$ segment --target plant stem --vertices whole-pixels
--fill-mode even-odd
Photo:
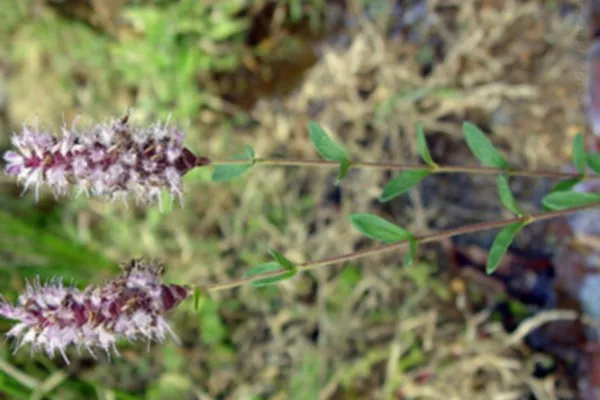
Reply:
[[[442,166],[432,167],[416,164],[412,165],[383,162],[352,162],[350,168],[370,168],[402,171],[415,170],[428,170],[432,173],[457,173],[480,174],[490,174],[494,175],[499,174],[506,173],[511,176],[538,177],[546,177],[558,179],[575,178],[589,179],[600,178],[594,175],[590,176],[582,176],[577,172],[565,172],[546,170],[506,170],[499,168],[495,168],[476,166],[471,167],[455,166]],[[257,158],[254,163],[269,166],[296,167],[339,167],[339,161],[315,160],[270,159],[262,158]],[[232,165],[247,164],[249,160],[211,160],[210,165]]]
[[[433,242],[452,237],[464,234],[493,229],[500,228],[513,223],[520,222],[524,222],[531,223],[562,216],[600,206],[597,204],[583,206],[557,211],[542,212],[526,216],[502,220],[474,224],[462,227],[416,237],[417,243],[421,244]],[[334,257],[325,258],[297,265],[297,269],[299,272],[358,259],[371,255],[387,252],[404,248],[410,243],[406,241],[396,243],[387,245],[383,245]],[[239,279],[226,283],[218,284],[205,288],[206,291],[220,291],[235,288],[240,286],[267,278],[278,276],[288,272],[285,268],[280,270],[272,271],[246,278]]]

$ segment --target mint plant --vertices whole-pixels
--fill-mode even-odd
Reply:
[[[489,252],[486,271],[493,274],[515,237],[529,224],[600,206],[600,194],[571,191],[576,183],[600,177],[588,174],[587,169],[598,172],[598,157],[586,152],[582,135],[576,136],[571,149],[576,172],[514,169],[479,128],[466,121],[463,126],[465,140],[472,153],[483,165],[478,167],[439,165],[432,159],[422,125],[417,126],[418,149],[424,163],[415,165],[357,160],[313,120],[308,124],[308,137],[323,159],[309,160],[260,158],[250,146],[243,153],[225,160],[211,159],[196,155],[184,145],[185,131],[168,123],[158,123],[149,127],[132,126],[126,118],[111,120],[81,131],[64,128],[62,137],[29,126],[13,136],[14,149],[5,153],[6,172],[20,181],[26,189],[34,187],[37,200],[41,186],[49,186],[56,195],[67,195],[73,185],[86,194],[105,196],[110,199],[126,198],[130,193],[143,202],[158,200],[164,191],[181,198],[184,194],[182,176],[194,168],[214,166],[213,182],[225,182],[239,178],[261,166],[337,168],[337,184],[341,183],[350,168],[373,168],[399,171],[382,189],[379,202],[388,202],[409,191],[430,175],[442,173],[495,174],[500,203],[513,214],[512,218],[479,223],[424,235],[415,233],[373,214],[363,213],[351,214],[349,223],[365,236],[382,244],[371,248],[297,264],[276,250],[269,251],[273,260],[252,267],[240,278],[210,286],[165,284],[161,283],[162,268],[158,263],[134,261],[113,281],[99,287],[92,287],[82,292],[65,286],[58,280],[43,286],[38,282],[28,286],[15,307],[2,300],[0,304],[0,315],[19,322],[6,335],[17,339],[16,349],[28,343],[52,357],[57,350],[67,361],[65,349],[72,345],[90,350],[97,348],[117,354],[115,343],[119,337],[162,341],[171,331],[162,315],[188,297],[193,297],[195,305],[207,293],[235,288],[243,285],[266,286],[294,277],[297,273],[329,265],[355,260],[379,253],[405,250],[404,264],[407,268],[417,260],[419,245],[465,234],[500,228]],[[542,199],[543,211],[528,214],[519,205],[510,188],[510,177],[553,178],[561,181]]]

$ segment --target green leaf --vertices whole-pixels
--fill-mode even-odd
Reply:
[[[497,179],[497,185],[500,198],[502,203],[507,209],[513,213],[518,216],[522,216],[524,213],[522,209],[519,206],[514,197],[509,185],[509,180],[508,176],[504,175],[500,175]]]
[[[549,209],[554,210],[560,210],[591,205],[596,203],[600,205],[600,194],[569,191],[563,191],[551,193],[544,197],[542,201],[543,205]]]
[[[564,180],[559,182],[550,190],[546,196],[547,196],[552,193],[559,192],[564,192],[571,191],[580,181],[581,183],[581,179],[582,178],[578,177],[576,178],[572,178]],[[552,210],[551,209],[544,205],[543,208],[546,211]]]
[[[586,163],[586,156],[584,139],[583,135],[580,133],[578,133],[573,141],[572,148],[572,160],[575,167],[581,174],[585,173],[587,161]]]
[[[411,233],[398,226],[387,221],[375,215],[374,214],[363,214],[352,214],[350,217],[350,221],[355,228],[367,237],[386,243],[391,243],[406,240],[412,237]]]
[[[487,260],[486,271],[489,274],[493,273],[497,268],[502,258],[516,235],[527,223],[523,221],[519,221],[511,224],[503,228],[496,237],[493,243]]]
[[[417,134],[418,150],[425,163],[430,166],[434,168],[438,166],[433,160],[430,153],[424,132],[422,121],[417,124]]]
[[[194,290],[193,298],[194,308],[195,311],[198,311],[200,305],[200,301],[202,296],[202,291],[199,287],[195,287]]]
[[[237,165],[222,165],[216,166],[212,176],[212,182],[224,182],[232,180],[236,178],[244,173],[252,167],[252,164],[241,164]]]
[[[471,151],[483,164],[489,167],[506,169],[510,168],[509,164],[502,156],[492,143],[478,127],[469,122],[465,122],[463,125],[464,136]]]
[[[415,262],[417,258],[418,245],[417,241],[415,237],[411,235],[408,239],[409,241],[409,249],[407,253],[405,254],[403,263],[405,267],[409,267],[413,265]]]
[[[411,170],[402,172],[395,176],[384,188],[379,200],[382,202],[386,202],[401,194],[406,192],[428,176],[431,172],[428,170]]]
[[[564,180],[559,182],[551,189],[549,193],[559,192],[564,191],[569,191],[576,185],[581,181],[581,178],[569,178],[571,179]]]
[[[270,262],[268,263],[261,264],[252,268],[244,274],[244,277],[248,278],[263,274],[270,273],[268,272],[283,271],[278,262]],[[257,287],[261,287],[265,286],[284,280],[288,279],[292,277],[296,274],[295,270],[291,271],[287,271],[275,276],[268,277],[249,283],[253,286]]]
[[[600,154],[596,153],[587,153],[587,161],[588,165],[594,172],[599,173],[600,173]]]
[[[229,181],[236,178],[244,173],[248,170],[254,165],[255,161],[255,153],[252,147],[246,146],[243,154],[231,157],[232,160],[246,160],[249,162],[242,164],[220,165],[216,166],[212,176],[212,182],[224,182]]]
[[[337,161],[348,160],[349,158],[346,152],[343,148],[327,135],[327,133],[314,121],[310,121],[308,125],[309,137],[311,141],[320,155],[327,160],[332,161]]]
[[[273,257],[280,267],[289,271],[296,271],[296,265],[281,253],[274,250],[269,250],[269,254]]]
[[[336,187],[340,183],[342,179],[346,176],[349,169],[351,165],[351,162],[347,159],[343,159],[345,160],[341,160],[340,165],[339,173],[337,178],[336,181]]]

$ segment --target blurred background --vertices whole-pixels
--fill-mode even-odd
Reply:
[[[260,157],[318,158],[305,129],[310,118],[319,122],[359,160],[417,163],[415,124],[422,120],[435,160],[443,164],[477,165],[462,139],[461,126],[466,119],[482,127],[515,167],[567,169],[574,134],[589,131],[583,108],[586,62],[590,40],[586,9],[576,0],[0,0],[0,150],[9,149],[9,136],[27,122],[57,129],[77,117],[89,122],[129,113],[137,124],[167,119],[188,127],[187,146],[199,155],[222,160],[250,144]],[[402,269],[402,254],[385,254],[345,265],[322,268],[267,288],[243,287],[203,298],[197,313],[189,300],[170,315],[183,346],[122,343],[122,358],[107,361],[73,353],[70,365],[22,350],[12,355],[12,342],[0,343],[0,399],[570,399],[591,397],[600,381],[599,345],[581,322],[559,320],[537,328],[520,322],[557,309],[581,310],[580,288],[586,268],[581,246],[572,245],[573,233],[566,220],[527,227],[494,277],[484,275],[485,258],[495,231],[424,246],[420,264]],[[198,169],[185,176],[185,205],[162,213],[155,207],[141,208],[90,198],[55,198],[44,190],[38,204],[6,175],[0,177],[0,291],[13,301],[28,278],[61,276],[81,287],[113,277],[119,262],[142,256],[163,258],[169,281],[208,285],[240,277],[250,266],[269,260],[267,249],[274,249],[299,262],[355,251],[373,244],[350,227],[349,213],[373,212],[419,234],[504,217],[492,177],[434,175],[407,196],[382,205],[375,200],[392,173],[373,170],[352,170],[339,188],[335,186],[336,170],[258,167],[235,181],[219,185],[210,181],[211,168]],[[533,211],[553,181],[514,178],[513,189],[526,210]],[[0,333],[10,329],[10,321],[1,320]],[[585,249],[597,249],[599,241],[587,241]]]

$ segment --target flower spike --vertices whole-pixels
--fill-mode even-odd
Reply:
[[[174,308],[188,296],[188,289],[179,285],[162,283],[163,265],[155,261],[133,260],[123,266],[123,272],[113,280],[99,286],[92,286],[83,291],[63,285],[62,280],[54,279],[44,285],[37,279],[27,285],[25,291],[20,296],[15,306],[0,298],[0,316],[18,321],[5,335],[15,339],[15,352],[25,345],[30,345],[32,352],[41,351],[52,357],[58,352],[68,364],[66,352],[69,347],[84,348],[94,356],[96,348],[102,350],[110,357],[111,353],[119,355],[116,345],[117,340],[122,339],[162,342],[169,336],[178,342],[179,340],[163,316],[166,312]]]
[[[155,124],[149,127],[130,126],[127,116],[121,119],[114,118],[95,125],[81,132],[76,131],[73,125],[70,129],[63,125],[61,137],[35,127],[24,126],[20,132],[13,135],[12,142],[14,149],[5,153],[6,173],[16,177],[23,185],[25,191],[34,188],[36,201],[38,200],[40,187],[45,185],[51,188],[55,196],[66,196],[72,186],[78,187],[78,194],[82,193],[107,197],[112,200],[133,195],[142,203],[160,201],[162,191],[166,190],[181,200],[183,191],[181,177],[193,167],[208,164],[208,159],[196,156],[184,146],[185,131],[168,122]]]

